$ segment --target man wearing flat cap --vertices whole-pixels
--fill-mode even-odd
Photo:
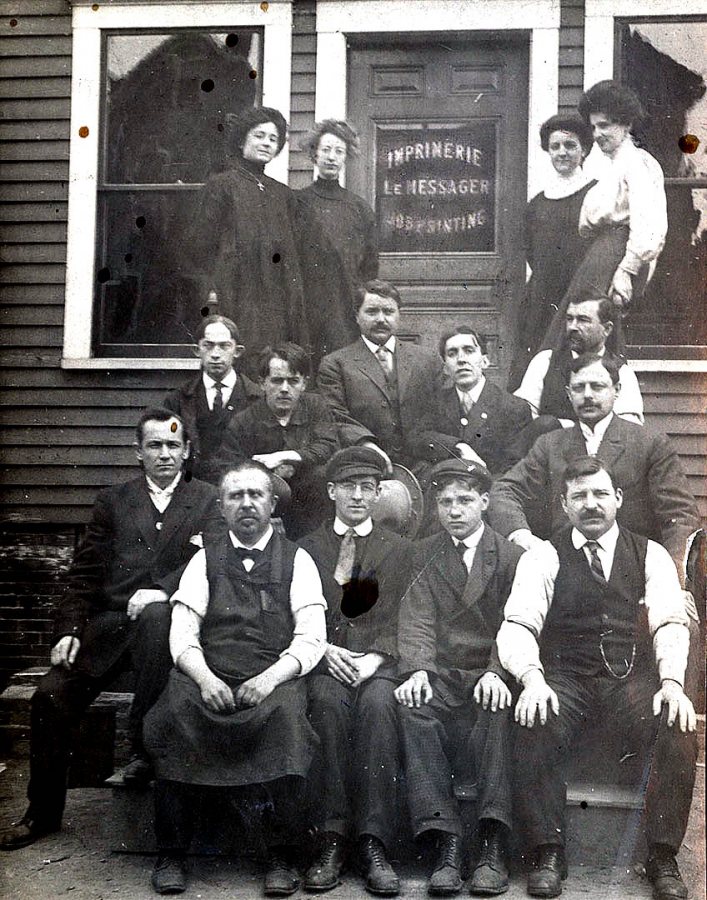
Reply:
[[[399,879],[387,860],[386,852],[397,831],[397,807],[395,796],[399,764],[396,702],[392,691],[397,681],[397,629],[399,602],[407,587],[412,567],[412,544],[371,519],[371,511],[378,498],[386,464],[380,454],[367,447],[349,447],[334,454],[326,468],[327,491],[334,505],[334,517],[298,542],[317,563],[328,607],[327,624],[328,642],[323,661],[308,678],[310,720],[321,740],[321,751],[310,772],[310,787],[319,835],[317,854],[305,877],[306,889],[322,891],[336,887],[345,864],[348,839],[358,838],[359,867],[371,892],[391,896],[399,892]]]
[[[482,517],[488,505],[491,477],[487,469],[474,462],[452,459],[436,464],[431,474],[442,531],[418,543],[415,570],[418,574],[401,603],[398,637],[400,674],[406,679],[396,690],[413,835],[437,840],[437,857],[428,887],[430,895],[455,895],[462,887],[462,823],[452,784],[461,762],[472,767],[478,793],[477,853],[473,862],[470,890],[473,895],[495,895],[508,888],[507,841],[511,826],[511,787],[509,749],[511,693],[497,655],[495,639],[522,551],[484,524]]]

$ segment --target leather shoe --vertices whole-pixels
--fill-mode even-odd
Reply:
[[[151,762],[143,756],[136,754],[131,757],[127,765],[123,768],[122,773],[123,783],[131,788],[142,789],[146,789],[154,776],[154,772]]]
[[[494,821],[486,820],[488,823],[482,832],[480,853],[469,884],[470,894],[477,896],[494,896],[508,891],[509,877],[506,855],[503,826]]]
[[[559,896],[562,891],[562,882],[567,876],[567,867],[564,849],[561,845],[547,844],[537,847],[536,856],[535,868],[528,874],[527,887],[528,894],[534,897],[551,898]]]
[[[361,839],[359,855],[359,862],[361,873],[366,880],[366,889],[373,894],[384,896],[396,896],[400,889],[400,880],[387,859],[384,845],[379,839],[371,835],[364,835]]]
[[[19,821],[11,823],[9,827],[0,835],[0,851],[14,851],[30,845],[46,835],[59,831],[61,826],[46,826],[33,820],[26,814]]]
[[[688,891],[683,881],[673,852],[669,847],[653,846],[646,867],[646,873],[653,886],[653,894],[654,900],[685,900],[688,896]]]
[[[454,834],[443,832],[439,834],[437,850],[437,860],[428,884],[428,893],[435,896],[450,896],[459,892],[463,882],[461,875],[462,862],[461,857],[461,838]]]
[[[325,832],[321,835],[319,852],[305,874],[304,884],[305,890],[316,891],[325,891],[335,888],[341,881],[341,874],[344,868],[345,860],[345,842],[342,836],[333,832]]]
[[[168,855],[159,855],[152,872],[151,883],[155,891],[162,895],[183,893],[186,889],[187,879],[185,861],[182,856]]]
[[[267,869],[264,880],[264,892],[266,896],[288,896],[299,890],[300,882],[299,876],[287,860],[282,852],[272,849],[270,853]]]

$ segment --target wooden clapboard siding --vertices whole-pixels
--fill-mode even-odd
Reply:
[[[576,108],[582,92],[584,71],[583,63],[584,45],[584,0],[561,0],[559,67],[559,99],[558,106],[560,112],[576,112]]]
[[[315,122],[316,15],[316,5],[314,0],[301,0],[293,4],[293,36],[292,79],[290,133],[290,186],[296,189],[305,187],[312,182],[312,164],[306,152],[300,149],[302,139]]]
[[[703,523],[707,524],[707,373],[686,373],[644,372],[638,374],[639,382],[644,399],[647,427],[666,433],[672,440],[680,457],[692,490],[697,500]]]

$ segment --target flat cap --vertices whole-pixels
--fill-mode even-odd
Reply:
[[[480,493],[488,492],[492,484],[492,477],[488,470],[481,464],[456,458],[451,458],[436,464],[430,472],[431,483],[435,486],[440,486],[449,481],[460,478],[469,478],[475,485]]]
[[[386,469],[385,462],[382,456],[374,450],[361,446],[353,446],[338,451],[332,456],[327,465],[325,475],[328,482],[340,482],[352,477],[373,476],[379,481],[384,477]]]

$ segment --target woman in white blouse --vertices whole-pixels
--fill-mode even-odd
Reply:
[[[641,296],[647,280],[650,264],[656,260],[663,248],[667,231],[667,216],[663,172],[657,160],[634,143],[630,132],[645,117],[641,104],[634,91],[614,81],[608,80],[597,83],[581,97],[578,112],[591,128],[595,142],[608,159],[606,171],[586,194],[580,212],[578,232],[589,240],[588,249],[573,278],[562,305],[549,330],[545,345],[552,348],[563,333],[565,310],[570,299],[582,297],[588,289],[597,289],[610,297],[618,309],[614,330],[617,343],[613,349],[623,353],[623,337],[619,326],[632,301]]]

